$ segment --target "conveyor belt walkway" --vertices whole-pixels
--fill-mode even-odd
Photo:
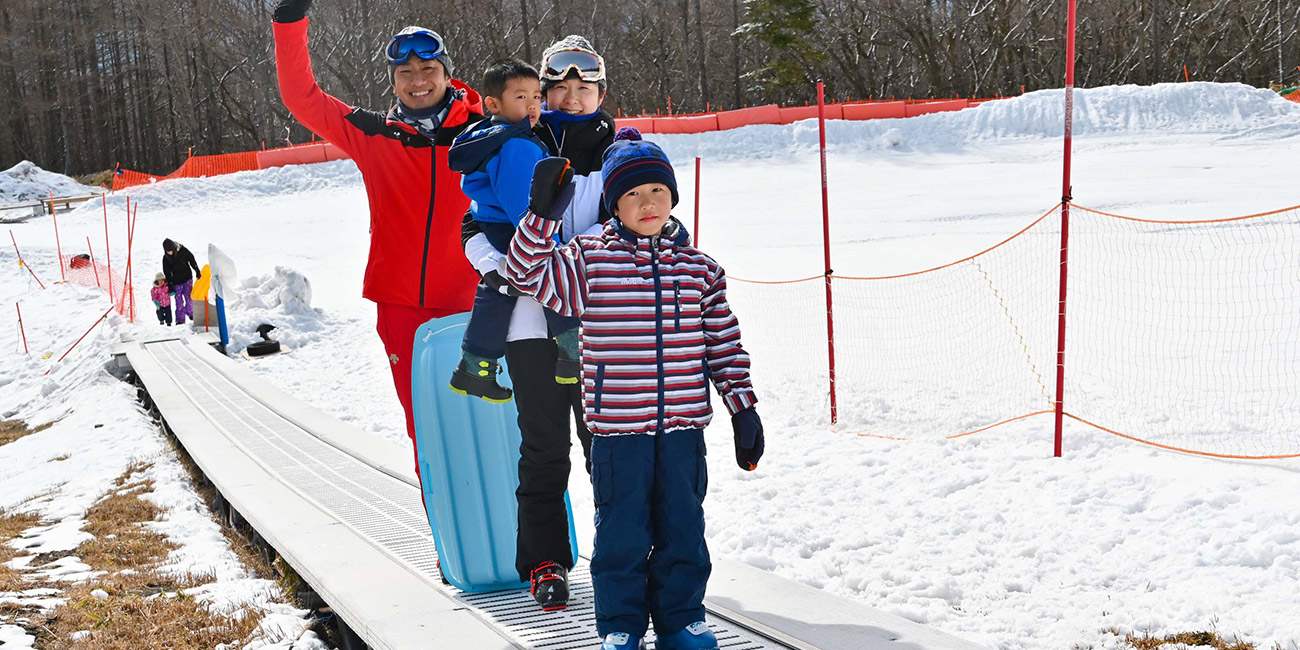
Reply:
[[[372,649],[452,648],[479,649],[532,648],[550,650],[589,649],[597,646],[590,578],[585,559],[571,573],[572,598],[566,611],[542,613],[525,590],[468,595],[440,581],[436,552],[414,476],[409,476],[409,451],[381,442],[292,398],[210,347],[210,338],[195,337],[121,344],[113,350],[122,367],[129,366],[168,426],[219,492]],[[718,561],[709,588],[709,623],[727,650],[795,649],[834,650],[886,648],[974,650],[979,647],[919,625],[734,562]]]

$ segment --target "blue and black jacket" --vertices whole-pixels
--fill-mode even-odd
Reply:
[[[507,224],[513,229],[523,217],[528,208],[533,170],[537,162],[547,156],[546,147],[532,129],[528,119],[512,124],[497,115],[467,129],[456,138],[448,153],[449,168],[463,175],[461,189],[472,201],[470,211],[474,220],[481,223]]]

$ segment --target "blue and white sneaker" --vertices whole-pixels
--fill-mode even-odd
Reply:
[[[682,630],[671,634],[658,636],[656,642],[656,650],[718,650],[718,640],[705,621],[698,621],[687,626]]]
[[[599,650],[645,650],[645,645],[643,640],[639,637],[634,637],[625,633],[611,633],[606,635]]]

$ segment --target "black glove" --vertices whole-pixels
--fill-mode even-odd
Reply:
[[[273,21],[279,23],[290,23],[300,21],[306,17],[306,13],[312,4],[312,0],[280,0],[273,12]]]
[[[750,407],[732,416],[732,424],[734,432],[736,459],[739,466],[746,471],[754,470],[764,451],[764,439],[762,423],[754,407]]]
[[[515,297],[522,297],[528,295],[515,287],[506,280],[496,271],[490,271],[482,276],[482,280],[487,287],[504,295]]]
[[[541,218],[552,220],[559,220],[573,199],[575,190],[572,180],[574,172],[567,159],[560,157],[549,157],[541,160],[535,165],[530,194],[530,211]]]

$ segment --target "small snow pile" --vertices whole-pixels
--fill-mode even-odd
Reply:
[[[1195,83],[1111,86],[1075,90],[1074,135],[1075,139],[1113,135],[1216,133],[1234,138],[1253,133],[1280,138],[1300,136],[1300,103],[1287,101],[1271,91],[1234,83]],[[827,145],[833,152],[853,154],[892,150],[927,151],[952,150],[982,143],[1025,138],[1061,138],[1064,124],[1063,90],[1055,88],[990,102],[966,110],[928,114],[904,119],[882,119],[862,121],[827,120]],[[811,118],[791,125],[756,125],[734,130],[688,135],[653,135],[677,165],[686,165],[695,155],[716,159],[746,159],[815,152],[819,141],[817,121]]]
[[[256,328],[263,323],[269,323],[277,328],[269,336],[294,349],[318,340],[326,330],[324,311],[311,307],[312,287],[309,278],[294,269],[277,266],[272,274],[251,276],[242,280],[233,297],[227,297],[226,307],[230,336],[229,352],[236,355],[250,343],[261,340]]]
[[[241,303],[246,307],[256,309],[268,309],[279,307],[285,312],[293,314],[314,314],[311,305],[312,290],[310,281],[302,274],[292,269],[276,266],[274,274],[267,276],[255,276],[246,279],[243,284],[245,291],[240,293]]]
[[[47,171],[28,161],[24,161],[0,173],[0,204],[11,203],[20,203],[49,197],[51,190],[58,197],[83,196],[94,193],[102,193],[103,189],[83,185],[64,175]]]

